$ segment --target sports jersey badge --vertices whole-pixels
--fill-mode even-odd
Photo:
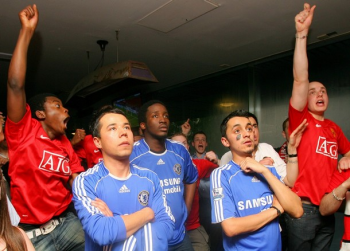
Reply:
[[[181,174],[181,165],[179,164],[175,164],[173,168],[174,172],[179,175]]]
[[[144,206],[147,206],[148,205],[149,197],[149,192],[144,190],[145,191],[141,191],[138,195],[138,199],[140,204]]]
[[[334,138],[338,138],[337,137],[335,130],[332,128],[330,128],[330,130]]]
[[[214,188],[212,192],[213,194],[213,199],[216,200],[221,200],[224,196],[223,192],[223,188],[221,187],[217,188]]]

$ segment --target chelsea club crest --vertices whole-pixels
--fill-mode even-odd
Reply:
[[[173,168],[174,172],[179,175],[181,174],[181,165],[179,164],[175,164]]]
[[[146,206],[148,205],[149,197],[149,192],[147,191],[141,191],[138,195],[138,200],[141,205]]]

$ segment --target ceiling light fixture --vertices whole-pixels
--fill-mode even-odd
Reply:
[[[224,102],[219,104],[221,105],[219,106],[227,108],[227,107],[231,107],[235,104],[232,102]]]
[[[68,97],[66,103],[74,97],[88,98],[89,96],[98,92],[101,94],[102,89],[107,96],[112,93],[108,92],[109,88],[122,81],[129,79],[128,84],[118,86],[120,90],[124,91],[131,86],[136,86],[142,84],[152,83],[156,83],[159,81],[157,79],[150,70],[145,63],[131,60],[125,61],[103,66],[104,56],[104,52],[108,41],[104,40],[98,40],[97,42],[101,48],[102,56],[95,70],[89,74],[79,81],[77,85],[73,88]],[[118,41],[118,32],[120,31],[116,31],[116,37]],[[89,59],[89,51],[87,51],[88,61]]]

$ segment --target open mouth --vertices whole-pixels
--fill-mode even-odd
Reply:
[[[324,101],[323,100],[319,100],[315,103],[318,105],[324,105]]]
[[[65,129],[67,129],[67,125],[70,118],[71,117],[67,117],[63,122],[65,127]]]

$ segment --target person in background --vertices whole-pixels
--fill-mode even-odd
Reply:
[[[199,198],[199,215],[200,225],[203,226],[206,232],[209,236],[209,244],[211,250],[223,250],[222,241],[222,233],[221,225],[217,224],[212,224],[210,219],[211,215],[210,188],[210,172],[202,178],[202,175],[199,179],[199,186],[197,187]],[[196,160],[207,160],[215,164],[220,165],[220,160],[214,151],[204,152],[207,146],[206,135],[203,133],[198,133],[198,132],[194,135],[194,139],[196,136],[197,142],[192,142],[192,145],[196,145],[199,151],[203,151],[203,154],[199,154],[199,158],[196,153],[192,156],[192,161],[196,164]],[[182,132],[185,136],[189,135],[191,130],[190,119],[187,119],[181,126]],[[198,140],[200,138],[202,140]],[[205,144],[202,143],[205,142]]]
[[[282,124],[282,135],[285,139],[286,140],[282,145],[282,146],[275,149],[278,153],[281,159],[286,163],[288,162],[288,147],[289,137],[289,118],[288,118],[284,120]]]
[[[77,154],[81,161],[85,160],[86,162],[86,167],[89,168],[93,167],[95,165],[101,161],[102,161],[102,154],[100,150],[95,145],[93,141],[93,136],[90,134],[86,135],[86,133],[84,129],[76,129],[75,133],[71,141],[71,143],[76,154]]]
[[[202,225],[201,227],[199,216],[200,207],[199,202],[199,195],[198,190],[200,178],[201,179],[205,177],[210,176],[212,170],[219,166],[215,163],[214,163],[206,159],[191,159],[196,166],[198,171],[198,177],[197,184],[193,200],[191,212],[190,213],[185,224],[187,232],[191,241],[193,247],[195,251],[201,251],[210,250],[209,243],[209,237],[206,231]],[[173,140],[182,143],[186,148],[189,152],[189,145],[186,136],[182,133],[176,133],[169,138]]]

